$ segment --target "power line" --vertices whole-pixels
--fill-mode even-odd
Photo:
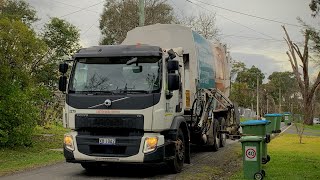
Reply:
[[[278,24],[283,24],[291,26],[300,27],[304,27],[302,26],[290,23],[280,21],[272,19],[267,18],[254,15],[233,10],[219,6],[207,3],[202,1],[196,0],[194,0],[194,1],[204,4],[221,9],[231,12],[247,16],[252,17],[254,18],[263,20],[271,22],[280,23]]]
[[[274,41],[276,42],[287,43],[283,40],[271,39],[263,38],[248,36],[241,36],[232,34],[230,35],[223,35],[221,36],[225,38],[232,37],[247,38],[247,40],[261,40]]]
[[[175,4],[173,0],[170,0],[170,1],[180,12],[182,17],[184,15],[183,11]]]
[[[219,16],[225,19],[234,23],[242,26],[253,31],[262,35],[270,38],[276,40],[276,39],[271,36],[264,33],[258,31],[254,29],[240,23],[225,17],[219,14],[201,6],[200,5],[193,2],[189,0],[185,0],[188,2],[203,9],[211,12],[214,13]]]
[[[82,7],[77,6],[69,4],[55,0],[50,0],[55,2],[61,4],[71,7],[73,7],[78,9],[82,9]],[[91,12],[95,13],[100,14],[100,12],[95,11],[87,9],[84,11]]]
[[[101,1],[101,2],[93,4],[93,5],[88,6],[84,8],[78,9],[80,10],[74,11],[69,13],[58,17],[58,18],[62,18],[76,13],[83,11],[95,6],[99,5],[100,4],[105,2],[103,1]],[[34,25],[37,26],[44,24],[46,22],[43,22],[41,23]]]

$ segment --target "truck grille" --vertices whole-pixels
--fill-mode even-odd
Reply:
[[[116,144],[114,145],[103,145],[99,144],[99,138],[104,138],[108,136],[99,136],[77,135],[76,138],[78,150],[82,153],[91,156],[113,157],[126,157],[138,154],[140,146],[140,144],[142,136],[138,136],[118,137],[113,136],[111,137],[116,139]]]
[[[75,119],[75,126],[77,130],[78,134],[76,137],[77,145],[79,152],[90,156],[111,157],[126,157],[138,154],[140,146],[141,139],[143,135],[144,123],[144,119],[143,115],[133,115],[121,114],[117,115],[109,114],[76,114]],[[99,144],[99,138],[109,138],[107,137],[115,138],[117,142],[113,145],[105,145]]]
[[[75,117],[75,127],[76,129],[87,128],[107,128],[112,129],[110,128],[121,129],[138,129],[143,130],[144,128],[144,119],[143,115],[128,115],[120,114],[122,115],[102,114],[76,114]]]

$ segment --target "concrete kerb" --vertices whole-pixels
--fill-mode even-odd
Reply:
[[[282,127],[281,129],[281,132],[280,133],[272,134],[271,137],[272,139],[279,135],[280,135],[289,129],[292,125],[292,124],[286,127]]]

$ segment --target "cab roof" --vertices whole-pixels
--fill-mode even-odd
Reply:
[[[137,56],[162,56],[162,50],[161,48],[157,46],[143,45],[137,44],[139,45],[106,45],[94,46],[80,49],[73,57],[74,58],[95,57],[123,57],[130,56],[128,57]]]

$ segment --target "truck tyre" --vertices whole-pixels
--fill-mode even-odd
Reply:
[[[212,149],[213,147],[213,151],[218,151],[220,146],[219,132],[220,128],[219,121],[216,119],[214,119],[213,122],[213,131],[214,143]]]
[[[172,173],[177,173],[181,172],[181,171],[183,167],[185,156],[185,140],[183,132],[181,128],[179,128],[178,131],[176,141],[175,155],[174,159],[168,161],[168,165]]]
[[[225,133],[219,133],[220,147],[225,147],[226,143],[226,140],[227,138]],[[221,116],[218,120],[220,124],[220,129],[221,131],[225,131],[226,129],[226,122],[224,118],[222,117]]]
[[[94,172],[99,170],[102,166],[100,164],[96,163],[95,163],[83,162],[85,163],[81,163],[81,166],[88,172]]]

